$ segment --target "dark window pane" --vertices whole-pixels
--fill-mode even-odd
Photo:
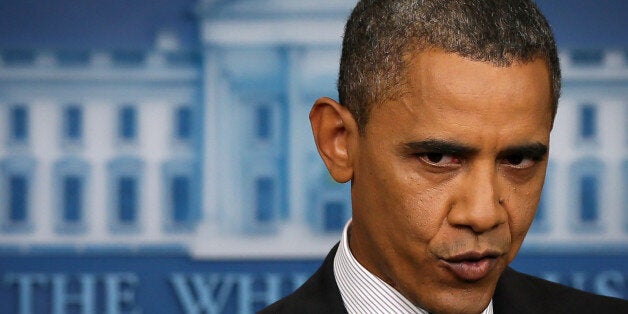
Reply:
[[[177,110],[176,115],[176,126],[175,124],[176,135],[177,139],[186,140],[191,138],[193,129],[192,126],[192,110],[188,107],[182,107]]]
[[[120,110],[119,117],[119,137],[126,140],[131,140],[135,138],[136,134],[137,116],[135,108],[131,107],[125,107]]]
[[[581,106],[580,119],[580,124],[581,128],[580,130],[580,134],[583,139],[591,139],[595,138],[596,134],[597,126],[597,112],[596,108],[592,105],[587,105],[582,107]]]
[[[80,108],[75,106],[70,107],[66,108],[65,115],[65,129],[66,133],[65,134],[67,139],[75,140],[80,139],[82,135],[82,112]]]
[[[184,222],[189,221],[191,217],[190,194],[190,181],[188,177],[182,176],[177,176],[172,179],[172,195],[173,217],[174,222]]]
[[[27,220],[28,200],[28,182],[26,177],[18,175],[14,175],[9,178],[9,220],[15,223],[24,222]]]
[[[195,52],[171,52],[165,54],[166,63],[173,66],[196,66],[201,64],[201,58],[199,54]]]
[[[145,60],[145,54],[139,51],[117,51],[112,53],[111,58],[113,64],[123,66],[129,66],[134,67],[143,65]]]
[[[90,59],[90,55],[88,51],[61,51],[56,54],[56,58],[59,65],[64,66],[85,66],[89,65]]]
[[[26,107],[22,106],[18,106],[11,109],[11,135],[12,139],[19,141],[27,140],[28,134],[28,112]]]
[[[603,59],[603,52],[600,50],[573,50],[571,53],[572,60],[574,64],[581,65],[598,65],[602,63]]]
[[[258,107],[256,111],[256,134],[259,139],[270,139],[272,130],[271,127],[271,113],[270,108],[266,107]]]
[[[6,65],[15,66],[33,64],[35,60],[35,52],[30,50],[21,50],[6,50],[2,52],[2,60]]]
[[[340,202],[327,202],[324,207],[324,231],[339,231],[343,229],[344,223],[344,205]]]
[[[275,189],[273,180],[270,178],[260,178],[255,181],[256,191],[256,217],[257,221],[262,222],[271,222],[274,218],[274,189]]]
[[[63,183],[63,221],[75,223],[81,221],[82,207],[82,181],[80,177],[74,176],[69,176],[64,178]]]
[[[599,189],[597,176],[591,175],[581,177],[580,186],[580,202],[581,204],[580,217],[583,222],[593,222],[598,219],[599,199]]]
[[[130,224],[135,222],[137,213],[137,182],[136,178],[132,177],[121,177],[118,181],[118,218],[120,222]]]

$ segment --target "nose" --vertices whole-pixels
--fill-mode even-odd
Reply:
[[[448,214],[447,219],[450,225],[472,229],[476,233],[482,233],[493,229],[507,221],[508,217],[505,205],[500,199],[501,189],[499,185],[499,179],[494,167],[488,166],[480,168],[479,167],[468,173],[464,180],[460,181],[459,193]]]

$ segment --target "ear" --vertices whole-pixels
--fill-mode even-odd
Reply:
[[[332,177],[338,182],[343,183],[352,179],[353,175],[353,170],[352,149],[354,149],[357,142],[358,130],[355,120],[347,108],[330,98],[324,97],[317,100],[312,109],[309,116],[314,137],[318,151]]]

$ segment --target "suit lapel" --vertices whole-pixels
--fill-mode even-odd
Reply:
[[[542,305],[539,304],[539,300],[531,298],[530,287],[525,282],[525,280],[521,280],[520,275],[512,269],[507,267],[499,279],[493,298],[494,312],[496,314],[517,313],[521,314],[526,313],[543,313]]]

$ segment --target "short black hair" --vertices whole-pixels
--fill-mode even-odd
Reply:
[[[541,57],[546,63],[550,74],[553,117],[556,113],[561,85],[561,76],[556,44],[549,24],[533,1],[523,0],[360,0],[352,12],[345,27],[338,83],[339,102],[351,111],[361,131],[365,128],[371,108],[376,104],[399,96],[399,89],[404,83],[406,65],[404,59],[411,55],[434,47],[473,60],[488,62],[498,66],[509,66],[514,62],[530,62]]]

